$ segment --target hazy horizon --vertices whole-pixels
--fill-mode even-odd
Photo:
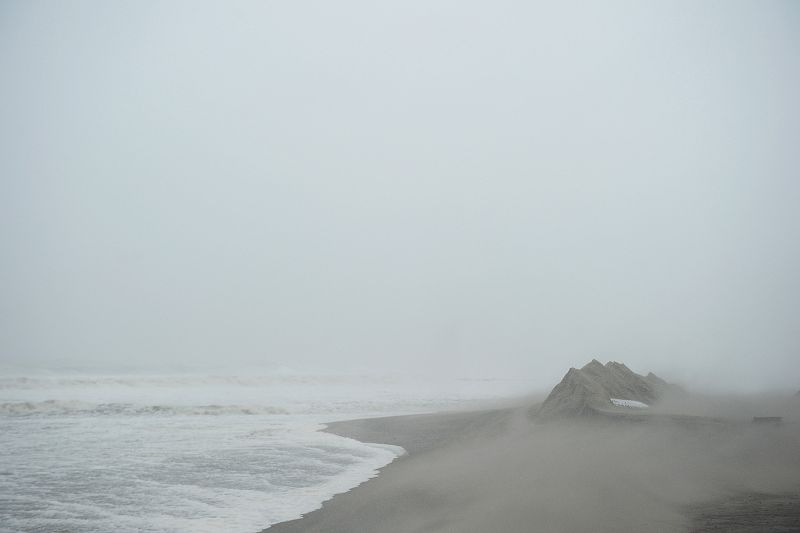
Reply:
[[[377,4],[366,2],[29,2],[8,0],[0,4],[0,282],[0,367],[194,368],[263,366],[321,370],[363,369],[461,376],[542,376],[545,383],[593,359],[623,361],[636,372],[654,372],[691,386],[745,391],[800,388],[800,99],[800,5],[790,2],[557,3],[418,1]]]

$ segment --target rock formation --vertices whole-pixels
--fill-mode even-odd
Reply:
[[[642,376],[632,371],[624,364],[612,361],[604,365],[595,359],[580,369],[571,368],[558,385],[555,386],[545,401],[534,414],[542,418],[548,418],[564,416],[590,416],[605,412],[625,409],[613,406],[611,399],[631,400],[649,405],[657,401],[667,390],[675,387],[652,373]]]

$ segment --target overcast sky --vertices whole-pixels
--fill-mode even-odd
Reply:
[[[800,387],[800,6],[793,2],[582,2],[442,1],[36,2],[3,0],[0,14],[0,364],[37,366],[264,364],[306,369],[416,370],[472,376],[541,375],[548,380],[593,358],[621,360],[639,372],[652,370],[686,382],[752,389],[767,386]]]

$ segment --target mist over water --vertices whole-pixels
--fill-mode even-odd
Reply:
[[[542,387],[558,379],[565,369],[593,357],[619,360],[689,385],[754,391],[776,386],[798,388],[800,228],[797,211],[800,68],[798,10],[794,2],[562,3],[409,2],[375,5],[368,2],[263,3],[248,0],[230,4],[145,1],[123,6],[94,1],[39,3],[6,0],[0,8],[0,177],[0,361],[32,366],[161,367],[224,364],[290,366],[303,372],[366,368],[376,371],[415,371],[458,376],[544,376]]]

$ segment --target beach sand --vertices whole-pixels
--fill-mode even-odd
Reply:
[[[303,518],[271,526],[263,533],[393,533],[582,532],[637,532],[800,531],[800,441],[796,424],[775,428],[756,428],[751,425],[698,417],[643,416],[562,423],[535,423],[522,407],[476,412],[394,417],[332,423],[327,431],[362,441],[400,445],[409,453],[382,469],[379,475],[346,493],[340,494]]]

